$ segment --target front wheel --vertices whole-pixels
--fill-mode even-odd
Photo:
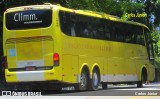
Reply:
[[[142,72],[141,77],[141,81],[137,82],[137,86],[138,88],[142,88],[143,86],[143,84],[146,80],[147,79],[145,74]]]

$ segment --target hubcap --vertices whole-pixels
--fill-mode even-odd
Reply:
[[[86,86],[87,78],[86,80],[86,75],[84,73],[81,75],[80,82],[81,87],[85,87]]]
[[[93,73],[93,82],[94,86],[97,86],[98,84],[98,77],[97,73]]]

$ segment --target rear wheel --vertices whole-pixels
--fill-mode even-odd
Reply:
[[[85,70],[83,70],[80,77],[80,83],[76,84],[75,89],[78,90],[82,90],[80,91],[85,90],[87,89],[87,84],[88,80],[87,73]]]
[[[93,90],[98,90],[98,87],[100,83],[99,71],[98,73],[97,69],[94,69],[92,75],[92,80],[91,78],[89,86],[90,88],[88,89]]]

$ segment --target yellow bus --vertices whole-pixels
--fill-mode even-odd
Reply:
[[[6,10],[4,14],[3,27],[3,52],[4,50],[3,64],[5,67],[5,76],[7,84],[12,84],[16,86],[23,85],[36,86],[36,88],[49,88],[54,90],[59,89],[64,85],[70,84],[75,86],[76,90],[98,90],[98,86],[101,84],[104,89],[107,88],[107,84],[118,83],[136,83],[138,88],[143,86],[143,81],[150,81],[154,80],[154,67],[150,62],[152,55],[151,44],[148,43],[148,29],[145,25],[139,23],[127,21],[122,20],[117,17],[111,15],[85,10],[76,10],[63,7],[59,5],[46,4],[42,5],[38,5],[24,6],[11,8]],[[151,45],[147,47],[147,44]]]

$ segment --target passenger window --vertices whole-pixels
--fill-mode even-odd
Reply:
[[[130,24],[122,23],[123,22],[109,21],[111,20],[97,18],[73,13],[60,11],[59,13],[60,19],[61,29],[66,35],[73,36],[88,38],[94,39],[109,40],[113,41],[130,43],[134,44],[134,43],[143,45],[145,44],[144,39],[143,31],[142,27]]]
[[[143,31],[141,27],[136,27],[136,31],[135,29],[136,33],[136,43],[138,44],[145,45],[144,38]]]

